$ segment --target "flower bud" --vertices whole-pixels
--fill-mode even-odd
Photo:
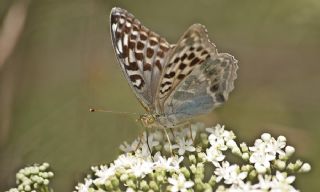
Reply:
[[[295,148],[291,146],[286,146],[285,151],[287,157],[289,157],[295,152]]]
[[[268,133],[264,133],[261,135],[261,139],[266,142],[269,141],[270,141],[271,137],[272,138],[270,134]]]
[[[308,163],[304,163],[301,167],[299,171],[302,172],[309,172],[311,169],[311,165]]]

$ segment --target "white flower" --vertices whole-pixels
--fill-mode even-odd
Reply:
[[[177,156],[171,157],[170,156],[167,160],[165,156],[161,156],[160,152],[157,152],[154,157],[155,165],[156,168],[162,168],[167,171],[173,170],[175,171],[179,171],[180,165],[179,165],[182,161],[183,160],[183,156],[182,155],[179,159]]]
[[[127,173],[132,173],[136,176],[138,177],[142,177],[142,178],[147,174],[153,171],[154,162],[151,162],[151,157],[147,158],[142,158],[141,155],[141,151],[137,151],[137,155],[135,156],[128,154],[124,154],[119,156],[117,160],[114,161],[114,167],[119,168],[125,168]]]
[[[168,182],[172,185],[170,191],[175,192],[186,192],[188,188],[190,188],[195,184],[191,181],[186,181],[186,180],[183,174],[181,173],[180,173],[177,179],[173,178],[168,178]]]
[[[136,150],[137,149],[140,142],[139,139],[137,139],[133,141],[131,145],[129,145],[126,141],[122,144],[121,144],[119,148],[121,148],[119,149],[126,153],[132,152]]]
[[[126,168],[131,167],[131,165],[135,162],[137,157],[134,156],[129,154],[123,154],[119,156],[114,162],[114,166],[117,167],[121,167]]]
[[[178,149],[178,153],[179,155],[183,155],[186,151],[192,152],[195,151],[195,147],[193,145],[193,141],[190,139],[185,140],[185,138],[177,138],[177,144],[172,145],[172,149]]]
[[[225,184],[238,184],[243,183],[243,181],[247,176],[247,172],[241,172],[239,166],[237,165],[232,165],[230,166],[229,162],[226,161],[222,162],[222,166],[215,168],[217,169],[213,172],[217,175],[216,181],[219,182],[223,179]]]
[[[277,170],[275,178],[274,176],[272,180],[271,190],[269,191],[274,192],[284,192],[282,191],[291,192],[296,192],[299,190],[297,190],[291,185],[294,181],[295,180],[295,176],[290,176],[288,177],[286,173],[282,173],[278,171]]]
[[[220,150],[223,150],[224,151],[228,149],[228,148],[225,144],[225,139],[224,141],[223,137],[217,137],[216,135],[212,134],[208,137],[209,142],[211,145],[212,146]]]
[[[95,172],[95,175],[98,177],[92,182],[97,185],[101,185],[105,183],[111,176],[115,175],[116,169],[116,167],[112,165],[110,167],[106,166],[101,166],[99,170],[98,168]]]
[[[224,125],[222,126],[219,124],[218,124],[213,128],[206,128],[206,130],[208,133],[216,135],[218,137],[222,136],[224,131]]]
[[[252,163],[254,163],[255,169],[260,173],[264,173],[269,167],[270,169],[270,161],[274,160],[276,157],[276,152],[271,150],[267,143],[260,139],[257,139],[253,147],[249,147],[249,150],[254,153],[252,153],[249,160]]]
[[[89,188],[93,182],[91,179],[87,178],[85,178],[85,182],[84,184],[80,183],[76,187],[77,192],[88,192],[89,190]]]
[[[139,177],[144,178],[146,174],[151,173],[153,170],[154,163],[152,162],[141,159],[139,160],[138,160],[132,165],[131,169],[128,169],[128,172],[132,172],[136,177]]]
[[[220,166],[219,162],[223,161],[225,157],[225,155],[223,155],[222,151],[221,151],[216,148],[212,146],[208,149],[206,149],[206,157],[207,161],[209,161],[213,163],[216,167]]]
[[[280,155],[285,155],[285,153],[283,149],[284,149],[286,145],[286,141],[285,137],[281,136],[279,136],[276,141],[273,137],[272,137],[267,144],[267,151],[269,152],[278,153]]]
[[[256,189],[260,189],[264,191],[268,191],[270,188],[272,184],[271,182],[272,176],[268,175],[258,175],[258,177],[259,183],[255,184],[253,187]]]
[[[145,143],[144,142],[141,146],[141,150],[137,150],[135,154],[135,155],[140,157],[144,159],[149,159],[151,156],[150,151],[152,148]]]

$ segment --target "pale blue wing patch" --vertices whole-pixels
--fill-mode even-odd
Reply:
[[[169,55],[169,57],[159,84],[157,96],[159,106],[158,107],[156,112],[163,111],[163,104],[180,83],[199,65],[202,65],[203,61],[210,57],[215,56],[217,53],[215,46],[209,39],[208,37],[206,28],[200,24],[194,24],[188,28],[188,29],[179,40],[174,48],[172,48],[172,51]]]
[[[224,103],[228,99],[229,93],[234,89],[234,80],[236,79],[237,61],[234,57],[225,53],[206,59],[203,64],[196,67],[179,85],[166,101],[164,107],[164,112],[165,118],[163,118],[163,123],[169,126],[173,126],[193,117],[199,115],[208,113],[218,106]]]

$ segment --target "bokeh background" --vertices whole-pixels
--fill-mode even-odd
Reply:
[[[88,108],[93,107],[111,110],[144,113],[143,109],[131,91],[117,63],[112,47],[109,29],[109,14],[112,7],[117,6],[127,9],[148,27],[165,37],[170,43],[175,43],[183,32],[192,24],[197,22],[206,25],[210,37],[217,46],[220,52],[229,52],[239,60],[238,78],[236,82],[236,88],[225,105],[200,119],[210,125],[220,122],[238,134],[238,139],[250,143],[263,132],[270,132],[275,136],[284,135],[288,138],[289,144],[296,147],[298,157],[310,162],[313,167],[311,174],[300,175],[296,186],[303,191],[319,191],[320,131],[320,64],[319,60],[320,46],[320,0],[271,0],[265,1],[249,0],[235,1],[227,0],[157,1],[137,0],[133,1],[81,0],[33,0],[0,0],[0,192],[14,186],[16,170],[34,162],[49,162],[56,174],[52,184],[55,191],[72,191],[75,184],[83,179],[84,175],[89,172],[91,165],[98,165],[112,161],[118,155],[118,145],[124,141],[130,141],[143,131],[135,121],[136,116],[104,113],[89,113]]]

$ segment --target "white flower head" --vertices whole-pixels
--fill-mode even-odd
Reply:
[[[168,178],[168,182],[171,184],[171,188],[170,191],[175,192],[187,192],[187,189],[192,187],[194,184],[194,182],[190,181],[186,181],[186,178],[185,177],[181,172],[178,177],[179,178],[171,178],[173,177]]]
[[[201,140],[194,140],[199,126],[191,125],[191,132],[188,126],[186,129],[175,129],[169,136],[173,145],[169,145],[165,134],[161,131],[149,132],[148,139],[146,133],[141,137],[130,143],[125,143],[119,147],[126,153],[121,155],[112,163],[103,166],[91,168],[95,175],[94,179],[86,178],[83,184],[79,184],[76,188],[77,192],[86,192],[96,189],[99,191],[103,191],[111,185],[115,188],[126,186],[128,192],[133,191],[142,191],[148,189],[148,182],[155,181],[168,182],[166,186],[168,190],[175,192],[182,191],[182,192],[193,191],[195,186],[198,190],[198,179],[203,180],[202,176],[207,175],[211,176],[208,181],[204,180],[205,187],[208,191],[213,188],[220,192],[263,192],[267,191],[276,192],[280,192],[284,191],[293,192],[297,191],[293,186],[296,177],[288,175],[290,170],[294,173],[305,172],[310,171],[311,165],[298,160],[294,163],[289,161],[291,156],[295,151],[293,147],[286,145],[286,138],[282,136],[275,138],[267,133],[262,134],[260,138],[255,141],[254,145],[249,147],[246,143],[239,144],[235,139],[236,137],[232,131],[225,130],[224,127],[218,124],[215,127],[206,129],[208,133],[199,131]],[[27,186],[31,181],[26,175],[37,172],[37,170],[29,169],[17,175],[17,179],[26,180],[25,185]],[[240,157],[241,163],[235,165],[232,156]],[[178,154],[175,156],[170,156],[168,152],[173,149]],[[211,162],[210,169],[204,166]],[[141,185],[136,185],[137,182],[141,182]],[[288,173],[282,172],[289,169]],[[35,181],[40,180],[36,177]],[[116,185],[118,181],[119,186]]]

